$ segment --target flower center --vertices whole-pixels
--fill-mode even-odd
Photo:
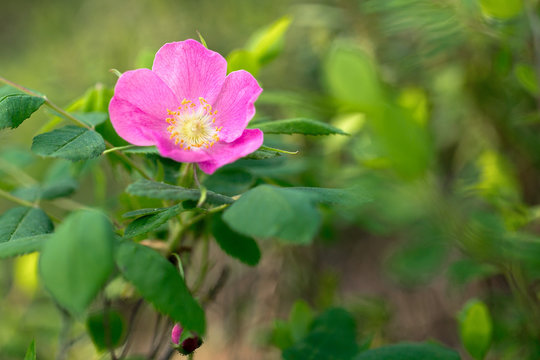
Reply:
[[[170,116],[166,120],[170,125],[166,130],[171,134],[169,139],[174,139],[176,145],[183,149],[188,150],[212,147],[219,138],[218,134],[222,128],[215,126],[215,117],[217,110],[212,112],[212,107],[203,97],[199,97],[200,106],[188,99],[182,100],[181,105],[177,111],[166,110]]]

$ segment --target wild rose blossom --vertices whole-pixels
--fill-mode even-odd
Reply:
[[[110,118],[113,126],[119,135],[129,143],[140,146],[156,145],[161,155],[179,162],[197,163],[204,173],[212,174],[216,169],[251,153],[259,148],[263,141],[263,133],[258,129],[245,129],[255,113],[254,103],[262,91],[255,78],[249,73],[243,70],[235,71],[227,75],[227,64],[225,59],[219,54],[206,48],[197,41],[190,39],[185,41],[165,44],[156,54],[152,69],[139,69],[123,73],[116,84],[114,95],[109,105]]]

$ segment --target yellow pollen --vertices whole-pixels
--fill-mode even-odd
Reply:
[[[176,111],[167,110],[167,114],[172,116],[165,119],[168,124],[167,130],[170,134],[170,140],[174,139],[175,145],[179,145],[180,148],[187,150],[205,148],[207,149],[213,146],[219,139],[218,133],[222,130],[222,127],[215,126],[217,110],[213,111],[212,107],[203,97],[199,97],[199,104],[187,99],[183,99]]]

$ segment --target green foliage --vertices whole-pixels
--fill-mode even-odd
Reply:
[[[28,347],[27,351],[25,355],[24,360],[36,360],[35,341],[36,340],[32,340],[32,341]]]
[[[227,56],[228,68],[228,72],[244,69],[256,76],[262,67],[277,57],[283,51],[284,39],[285,33],[289,27],[292,20],[290,16],[285,16],[268,26],[261,29],[254,33],[247,43],[245,49],[238,49],[233,51]]]
[[[59,304],[74,314],[79,314],[83,313],[105,283],[114,267],[113,256],[113,249],[114,233],[111,223],[105,215],[95,210],[80,210],[69,215],[45,244],[40,257],[40,273],[44,286],[52,295]]]
[[[47,234],[42,235],[38,235],[20,238],[19,238],[14,241],[0,242],[0,258],[6,258],[23,255],[29,253],[42,250],[43,244],[51,237]]]
[[[201,337],[205,331],[205,320],[204,311],[191,295],[183,279],[173,265],[156,252],[144,246],[128,241],[124,241],[118,245],[116,257],[117,265],[124,277],[133,284],[144,298],[155,306],[158,311],[172,318],[176,322],[180,322],[185,329],[196,331]]]
[[[283,359],[288,360],[350,360],[357,354],[359,349],[356,340],[356,326],[354,320],[349,313],[342,309],[338,308],[332,308],[319,315],[312,323],[308,333],[302,341],[295,343],[292,347],[288,348],[283,351]]]
[[[277,157],[282,155],[282,152],[265,146],[261,146],[259,149],[243,158],[246,158],[244,159],[262,160]]]
[[[146,197],[155,199],[170,200],[176,200],[180,201],[189,200],[197,201],[200,199],[201,193],[199,189],[189,189],[164,183],[146,180],[138,180],[138,181],[128,186],[126,192],[133,195]],[[220,194],[217,194],[211,191],[207,191],[206,198],[206,202],[216,205],[230,204],[235,201],[231,198]]]
[[[145,234],[156,229],[181,212],[185,210],[181,203],[168,208],[160,209],[156,211],[149,214],[146,214],[136,219],[127,226],[125,230],[124,237],[128,238],[132,238],[140,235]]]
[[[467,302],[459,314],[459,333],[464,347],[474,359],[480,360],[484,359],[491,345],[493,327],[491,317],[487,307],[483,302],[473,299]]]
[[[516,16],[522,11],[523,5],[523,0],[479,0],[481,8],[485,15],[489,16],[503,19],[507,19],[512,18]]]
[[[120,313],[114,310],[106,310],[94,313],[93,313],[88,316],[86,320],[86,328],[96,348],[103,351],[111,348],[115,348],[121,345],[125,331],[124,321]]]
[[[289,119],[255,123],[252,126],[261,130],[266,134],[292,134],[315,135],[330,135],[335,134],[346,135],[346,133],[341,130],[330,125],[322,122],[310,119],[296,118],[298,119]]]
[[[287,188],[280,188],[268,185],[261,185],[247,192],[229,208],[224,212],[223,219],[233,230],[244,235],[263,238],[275,237],[286,243],[303,244],[309,243],[315,235],[320,225],[320,217],[310,196],[302,192]]]
[[[27,95],[9,86],[0,87],[0,129],[11,128],[17,128],[22,122],[28,118],[43,105],[45,99],[41,97]]]
[[[289,317],[289,326],[292,340],[295,342],[298,342],[305,338],[308,334],[312,323],[314,318],[314,314],[312,309],[306,302],[301,300],[297,300],[293,305]]]
[[[390,345],[370,350],[363,352],[354,358],[354,360],[459,360],[460,358],[459,354],[452,350],[433,343],[399,343],[401,344]]]
[[[235,258],[248,265],[253,266],[257,265],[261,257],[261,252],[257,244],[254,239],[242,235],[230,229],[228,225],[221,219],[221,215],[217,215],[213,217],[212,224],[212,233],[216,241],[222,250],[230,256]]]
[[[523,87],[526,90],[532,95],[535,96],[539,94],[539,86],[537,80],[536,73],[533,67],[522,63],[515,65],[514,72],[516,77],[519,82]]]
[[[49,157],[58,157],[74,161],[90,159],[100,156],[106,148],[102,136],[96,132],[85,128],[69,125],[53,131],[38,135],[33,139],[32,146],[32,151],[39,155]]]
[[[235,168],[224,168],[217,171],[209,177],[205,179],[204,184],[208,189],[217,193],[232,196],[243,193],[251,187],[255,180],[253,175],[246,170]]]
[[[51,221],[43,210],[37,208],[23,207],[16,207],[5,212],[0,218],[0,243],[7,242],[27,237],[49,233],[53,231],[53,225]]]

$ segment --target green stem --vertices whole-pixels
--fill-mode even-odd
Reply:
[[[103,156],[104,155],[108,153],[119,151],[123,151],[124,150],[133,148],[138,146],[132,145],[125,145],[127,146],[113,147],[108,149],[103,152]]]
[[[201,267],[197,279],[192,288],[192,293],[197,293],[203,285],[207,275],[209,266],[209,241],[208,236],[204,236],[203,242],[202,257]]]
[[[35,204],[25,200],[17,197],[1,189],[0,190],[0,197],[2,197],[6,199],[16,203],[23,206],[30,207],[36,207],[36,205]]]
[[[178,246],[181,238],[183,234],[188,228],[204,218],[209,215],[219,212],[223,210],[229,206],[229,204],[224,204],[213,208],[186,221],[181,227],[175,237],[172,238],[169,244],[169,253],[175,252],[175,250]]]
[[[59,348],[56,356],[56,360],[62,360],[67,359],[67,353],[69,349],[71,343],[69,339],[69,335],[71,328],[72,320],[69,314],[63,309],[59,308],[62,318],[62,327],[61,332],[59,338]]]

